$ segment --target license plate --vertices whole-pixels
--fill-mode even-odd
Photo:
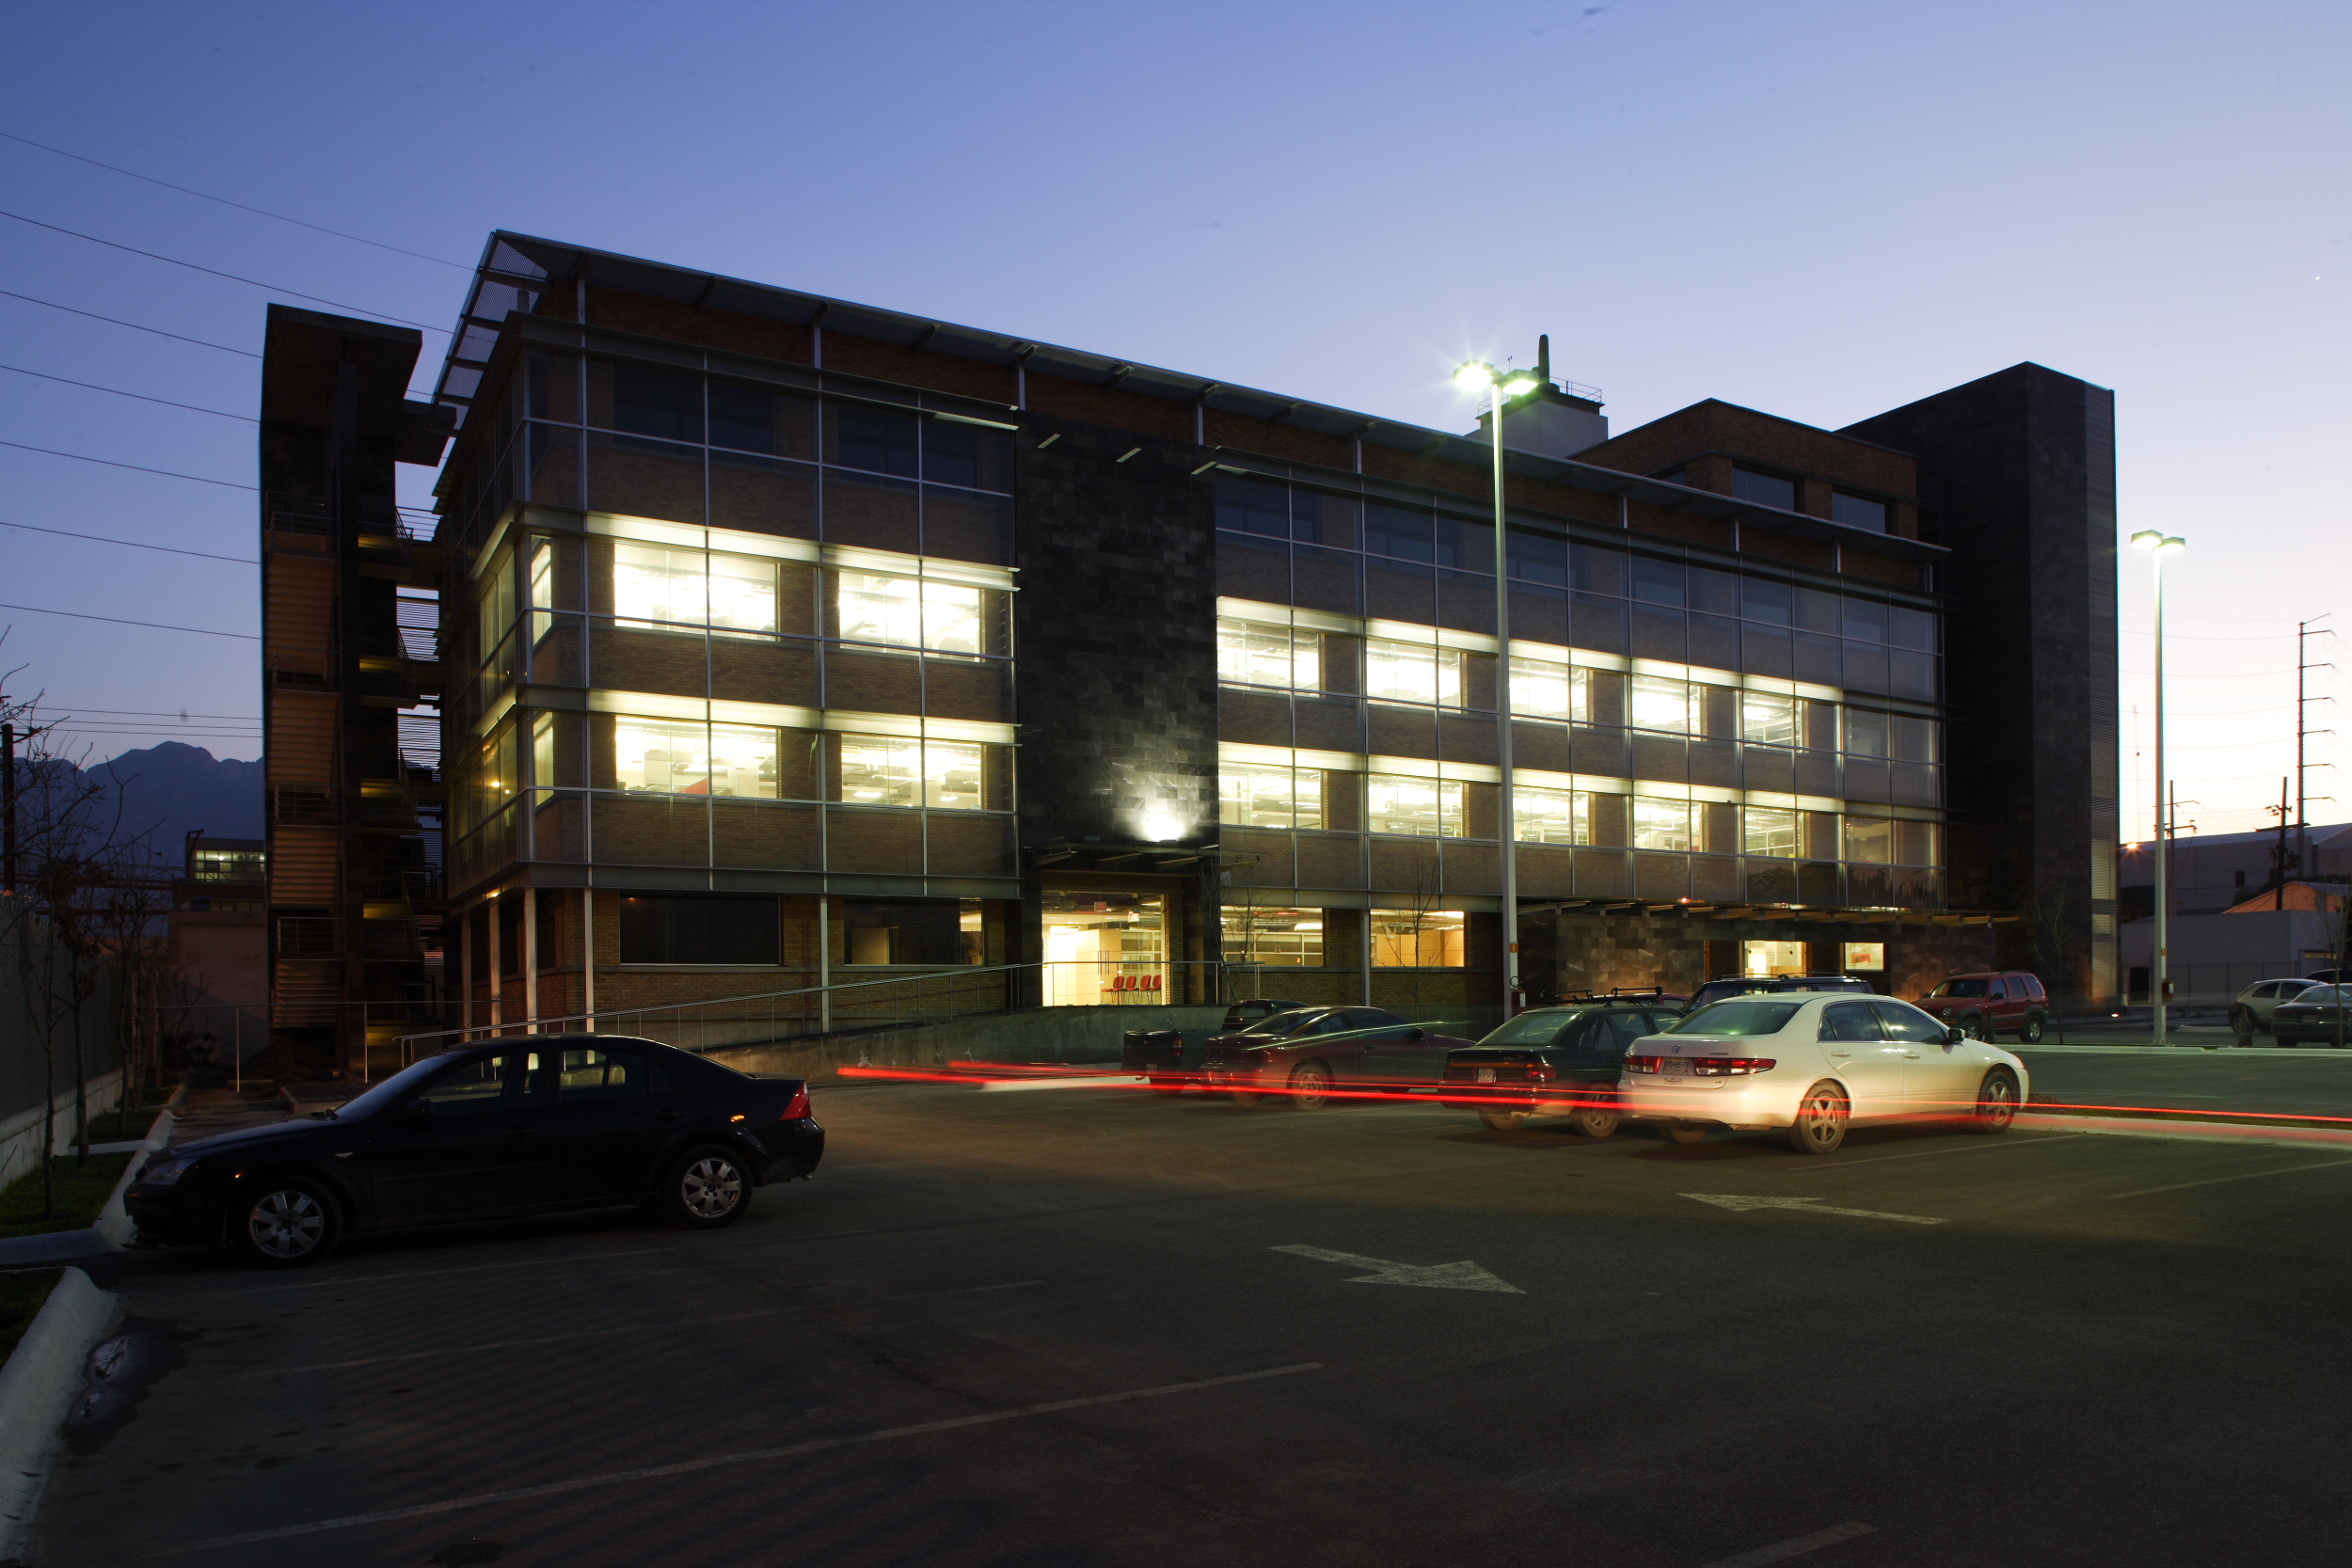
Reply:
[[[1476,1082],[1483,1084],[1491,1084],[1496,1082],[1496,1073],[1493,1068],[1479,1068],[1476,1071]]]
[[[1663,1068],[1663,1076],[1669,1079],[1679,1080],[1686,1077],[1686,1069],[1683,1063],[1677,1061],[1671,1061]]]

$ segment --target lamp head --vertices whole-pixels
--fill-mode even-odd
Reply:
[[[1483,361],[1472,360],[1465,363],[1455,372],[1454,379],[1457,388],[1469,392],[1484,391],[1494,384],[1496,377],[1494,368]]]
[[[2134,546],[2145,550],[2153,550],[2163,542],[2165,536],[2159,531],[2144,530],[2132,534],[2130,542]]]
[[[1507,398],[1517,398],[1535,390],[1542,384],[1534,377],[1525,372],[1515,372],[1502,386],[1502,394]]]
[[[2167,536],[2154,547],[2159,555],[2167,555],[2185,549],[2185,540],[2179,536]]]

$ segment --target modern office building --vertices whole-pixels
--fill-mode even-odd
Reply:
[[[1210,1000],[1225,987],[1469,1015],[1501,997],[1498,726],[1512,723],[1523,974],[1530,993],[1657,982],[1682,989],[1726,971],[1851,970],[1911,995],[1948,969],[1989,963],[2025,900],[1956,859],[1947,759],[2035,702],[2024,688],[1963,711],[1946,660],[1946,597],[1998,499],[1955,507],[1950,473],[1873,432],[1834,434],[1709,404],[1610,440],[1597,392],[1554,384],[1506,411],[1511,671],[1500,668],[1487,442],[1089,352],[501,231],[490,240],[434,398],[457,422],[432,542],[401,541],[420,575],[437,550],[453,1001],[474,1025],[828,987],[836,1022],[861,1016],[854,982],[968,970],[1011,1006]]]

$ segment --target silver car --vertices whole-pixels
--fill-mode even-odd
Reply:
[[[2248,986],[2234,1000],[2229,1012],[2229,1022],[2233,1031],[2243,1036],[2270,1032],[2274,1011],[2281,1002],[2291,1000],[2320,982],[2307,978],[2268,979]]]

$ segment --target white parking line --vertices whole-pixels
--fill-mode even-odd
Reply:
[[[1703,1568],[1760,1568],[1875,1531],[1875,1527],[1858,1523],[1847,1523],[1706,1564]]]
[[[2352,1164],[2352,1160],[2334,1160],[2316,1164],[2272,1169],[2167,1185],[2109,1196],[2111,1200],[2146,1196],[2190,1188]]]
[[[1108,1394],[1052,1402],[839,1437],[817,1439],[777,1447],[618,1472],[208,1539],[169,1548],[152,1556],[168,1557],[427,1515],[440,1514],[497,1503],[558,1495],[803,1454],[1089,1407],[1108,1405],[1207,1389],[1321,1370],[1322,1363],[1306,1363]]]

